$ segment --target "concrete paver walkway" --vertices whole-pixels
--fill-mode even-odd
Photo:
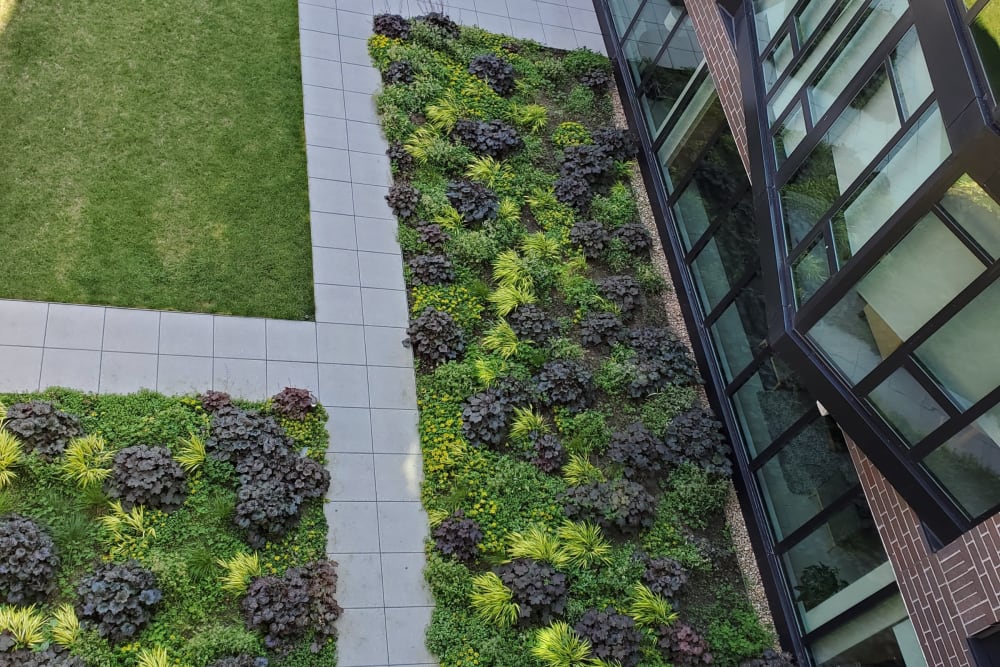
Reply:
[[[408,317],[396,223],[384,199],[392,178],[373,98],[381,83],[365,49],[373,14],[387,11],[411,16],[441,9],[441,4],[410,0],[311,0],[299,3],[302,68],[317,322],[299,322],[33,302],[0,300],[0,392],[62,386],[104,393],[123,393],[148,388],[171,394],[215,389],[258,400],[289,386],[310,388],[329,410],[331,488],[327,505],[330,556],[341,563],[338,599],[346,611],[339,623],[339,667],[429,666],[435,663],[423,643],[433,604],[422,578],[427,521],[419,499],[422,465],[419,445],[412,355],[402,344]],[[585,47],[605,52],[591,0],[448,0],[442,7],[456,21],[566,49]]]

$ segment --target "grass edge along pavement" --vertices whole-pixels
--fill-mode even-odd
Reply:
[[[0,215],[4,232],[4,252],[0,257],[3,298],[304,320],[314,318],[313,275],[297,4],[293,2],[182,0],[124,3],[111,12],[101,0],[17,0],[10,23],[0,34]]]
[[[761,627],[746,598],[722,516],[732,468],[719,423],[696,402],[697,371],[688,351],[668,329],[656,294],[665,287],[647,257],[651,240],[640,224],[628,176],[635,147],[627,133],[610,127],[610,61],[589,51],[558,52],[531,42],[464,27],[434,13],[413,20],[391,15],[376,15],[368,50],[385,83],[376,103],[387,139],[395,182],[386,199],[398,218],[411,311],[409,335],[415,357],[425,478],[422,495],[432,528],[425,574],[436,604],[426,642],[444,667],[512,667],[736,665],[756,658],[787,665],[786,657],[765,652],[775,639]]]
[[[322,502],[331,478],[324,465],[327,447],[326,412],[306,390],[286,389],[264,403],[234,401],[219,391],[196,397],[168,397],[148,391],[129,395],[95,395],[57,388],[40,393],[0,395],[2,423],[0,430],[0,557],[9,569],[0,575],[0,664],[46,667],[323,667],[335,664],[336,563],[326,560],[327,529]]]

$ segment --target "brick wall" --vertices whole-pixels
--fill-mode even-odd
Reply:
[[[718,92],[720,101],[746,169],[749,176],[749,160],[746,125],[742,102],[740,79],[735,51],[716,4],[715,0],[688,0],[685,4],[692,21],[699,43],[704,53]]]
[[[858,448],[849,441],[850,450],[874,518],[894,569],[902,596],[930,667],[973,667],[974,663],[968,649],[967,638],[1000,621],[1000,514],[992,517],[935,553],[931,550],[915,513]]]

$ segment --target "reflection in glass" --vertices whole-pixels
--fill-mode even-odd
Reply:
[[[859,70],[862,63],[867,59],[908,7],[906,0],[876,0],[866,7],[864,0],[848,0],[838,11],[836,18],[827,27],[793,67],[792,74],[776,89],[768,107],[770,119],[777,118],[804,86],[819,71],[822,64],[826,62],[817,82],[809,88],[809,96],[814,108],[824,112],[843,91],[847,83]],[[819,122],[821,113],[813,116],[814,122]],[[853,32],[848,31],[851,25],[857,26]]]
[[[899,368],[870,393],[869,398],[882,416],[903,438],[908,444],[913,445],[919,442],[948,419],[948,414],[927,392],[905,368]]]
[[[932,472],[942,485],[962,506],[974,518],[1000,503],[1000,406],[996,406],[924,458],[924,464]]]
[[[608,3],[618,35],[620,39],[631,23],[643,0],[608,0]]]
[[[685,16],[655,63],[643,68],[641,75],[643,79],[639,87],[640,99],[645,110],[652,137],[658,135],[672,108],[690,83],[698,68],[705,60],[694,31],[693,24],[689,16]]]
[[[643,8],[622,47],[625,57],[634,80],[638,84],[647,68],[653,63],[668,37],[684,13],[682,5],[675,6],[665,0],[650,0]]]
[[[709,312],[722,301],[739,279],[746,275],[751,260],[756,260],[757,235],[750,198],[748,194],[733,206],[724,216],[720,224],[716,227],[711,239],[699,253],[691,265],[691,271],[699,290],[705,312]],[[700,190],[713,189],[700,182]],[[718,199],[706,197],[706,201],[719,203]]]
[[[843,112],[800,169],[781,190],[790,244],[794,246],[808,233],[823,214],[854,182],[886,144],[900,129],[892,88],[885,68],[879,68]]]
[[[826,281],[830,275],[829,262],[827,256],[827,243],[822,237],[797,259],[793,265],[793,273],[796,302],[800,304],[808,300]]]
[[[834,0],[811,0],[805,4],[803,8],[799,13],[796,21],[798,29],[799,42],[803,43],[810,39],[819,26],[828,11],[836,4]]]
[[[769,445],[810,409],[815,410],[815,403],[788,367],[772,356],[763,362],[760,368],[733,396],[732,403],[751,456],[755,456]]]
[[[777,33],[795,5],[797,0],[754,0],[753,4],[756,29],[760,51],[764,48]]]
[[[995,259],[1000,257],[1000,207],[969,175],[963,175],[948,191],[942,199],[941,204],[954,219]]]
[[[766,318],[765,303],[761,278],[757,276],[735,296],[734,301],[720,315],[710,329],[719,362],[727,381],[731,381],[748,366],[757,352],[762,348],[766,335]]]
[[[850,586],[886,562],[887,558],[866,501],[860,494],[844,509],[835,513],[822,525],[783,554],[795,598],[808,629],[815,627],[809,620],[826,615],[821,606],[844,608],[870,594],[873,590],[867,585],[859,586],[865,590],[858,590]],[[891,568],[888,575],[891,582]]]
[[[994,282],[947,322],[915,351],[916,358],[928,372],[949,394],[960,408],[966,408],[984,397],[1000,384],[1000,286],[1000,282]]]
[[[709,77],[701,85],[695,95],[695,99],[686,107],[663,142],[657,154],[668,192],[673,191],[677,183],[684,179],[699,161],[703,150],[721,133],[727,133],[728,125],[712,81]]]
[[[1000,2],[993,0],[984,7],[970,26],[979,56],[986,74],[987,79],[995,97],[1000,93],[1000,43]]]
[[[858,382],[980,274],[986,268],[944,225],[934,214],[924,217],[847,295],[810,329],[809,335],[851,382]]]
[[[932,85],[924,56],[916,32],[916,28],[912,28],[901,40],[895,51],[890,56],[894,80],[899,93],[900,103],[904,118],[910,117],[932,92]]]
[[[757,476],[772,518],[772,524],[778,540],[785,538],[824,508],[839,498],[859,481],[839,428],[831,419],[821,417],[808,425],[757,471]]]
[[[769,89],[783,73],[785,69],[791,61],[794,54],[792,46],[791,37],[787,34],[784,39],[779,43],[763,61],[763,69],[765,84]]]
[[[806,135],[807,130],[801,105],[797,104],[795,108],[776,131],[774,135],[776,162],[779,168],[792,153]]]

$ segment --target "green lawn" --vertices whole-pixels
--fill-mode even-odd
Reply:
[[[0,297],[117,305],[303,319],[313,317],[312,277],[296,0],[19,0],[10,23],[0,37]]]

